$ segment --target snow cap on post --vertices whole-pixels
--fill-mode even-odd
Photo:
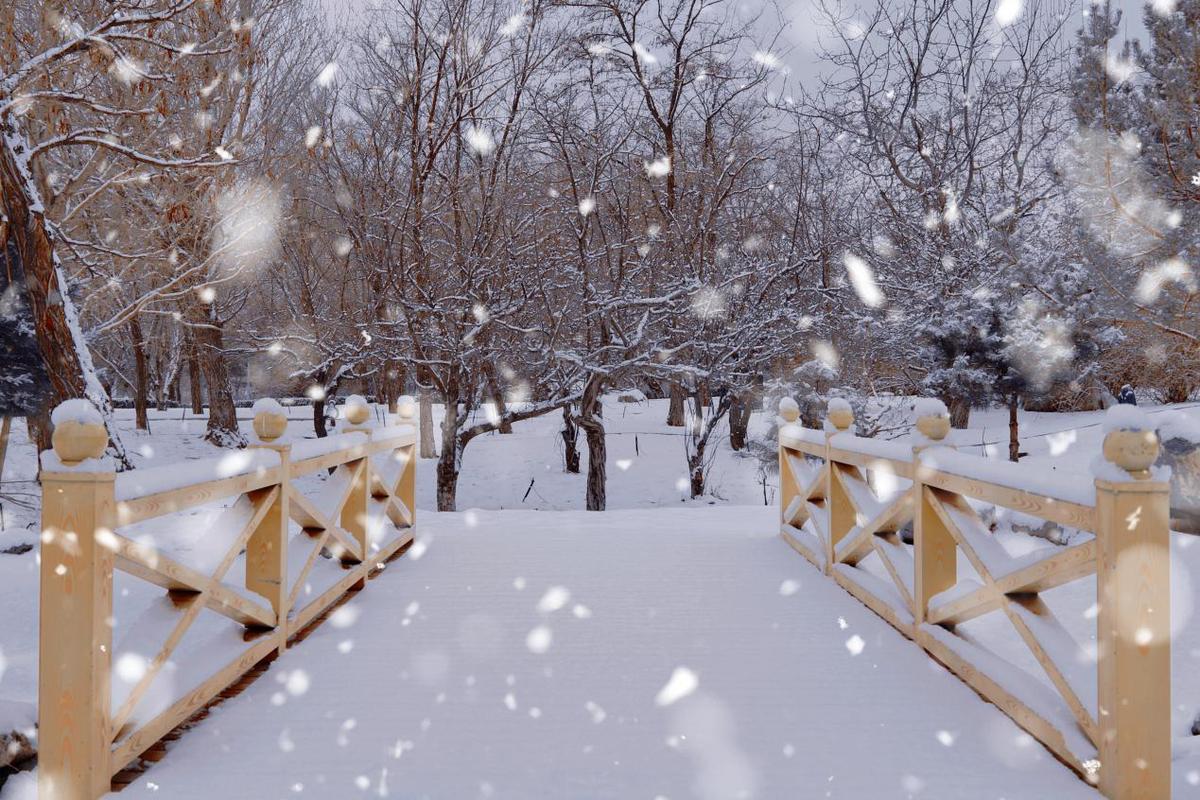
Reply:
[[[1108,461],[1124,470],[1135,480],[1145,480],[1151,477],[1150,468],[1158,458],[1160,446],[1155,427],[1147,414],[1136,406],[1120,404],[1107,409],[1103,425],[1105,433],[1103,444],[1103,455]]]
[[[51,421],[54,427],[52,438],[53,451],[64,466],[75,466],[88,459],[98,459],[102,457],[108,442],[108,436],[102,416],[92,403],[85,399],[71,399],[59,404],[51,414]]]
[[[847,399],[834,397],[827,402],[827,421],[838,431],[846,431],[852,426],[855,420],[852,408]]]
[[[370,409],[366,399],[363,396],[355,394],[347,397],[344,406],[344,415],[348,422],[356,426],[364,424],[370,416]]]
[[[398,416],[405,421],[411,421],[416,416],[416,404],[414,398],[410,395],[402,395],[397,400],[396,405]]]
[[[270,443],[281,437],[286,432],[287,420],[285,410],[279,402],[271,398],[261,398],[252,405],[253,419],[253,430],[261,442]]]
[[[945,404],[938,398],[919,398],[914,405],[914,410],[916,417],[916,427],[919,433],[934,442],[941,442],[950,432],[950,416]]]
[[[780,399],[778,408],[780,417],[788,424],[793,424],[799,419],[799,407],[796,401],[790,397],[784,397]]]

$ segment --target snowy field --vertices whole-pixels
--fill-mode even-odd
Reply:
[[[1008,721],[775,538],[777,481],[754,457],[731,452],[721,435],[710,474],[710,497],[688,500],[682,430],[665,426],[666,403],[628,404],[608,402],[608,514],[536,515],[519,511],[583,509],[584,476],[564,474],[558,415],[520,423],[512,435],[480,437],[468,446],[458,494],[459,515],[434,515],[433,461],[422,461],[418,478],[419,536],[426,554],[395,563],[339,624],[324,626],[253,687],[183,739],[129,794],[150,793],[154,783],[169,797],[284,796],[298,783],[309,796],[478,797],[735,797],[784,797],[800,786],[834,797],[1097,797]],[[36,705],[36,549],[0,559],[0,729],[28,728]],[[1200,747],[1187,730],[1200,707],[1200,628],[1193,619],[1193,593],[1200,588],[1200,539],[1179,535],[1174,542],[1173,598],[1176,797],[1200,796]],[[1083,470],[1100,445],[1099,414],[1029,414],[1021,417],[1026,463],[1062,470]],[[4,473],[0,551],[37,547],[33,451],[18,420]],[[213,454],[202,440],[204,421],[177,411],[151,414],[151,434],[127,433],[125,441],[140,469]],[[955,433],[960,449],[1006,457],[1007,413],[975,411],[970,430]],[[1085,619],[1094,600],[1094,582],[1084,580],[1045,595],[1058,612]],[[654,700],[679,666],[700,680],[692,695],[662,706]],[[150,606],[162,594],[131,579],[125,602]],[[312,437],[312,424],[297,407],[290,434]],[[276,682],[300,670],[306,691],[293,694]],[[2,800],[25,799],[20,776],[0,790]],[[1018,643],[1013,658],[1044,680]],[[752,435],[765,436],[770,419],[754,416]],[[182,789],[204,770],[203,793]],[[980,619],[979,636],[1004,637]],[[219,792],[209,779],[216,773],[231,781]],[[253,762],[241,755],[249,747],[262,757]],[[860,769],[866,756],[878,769]]]

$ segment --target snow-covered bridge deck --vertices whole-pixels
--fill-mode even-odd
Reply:
[[[794,553],[776,536],[777,508],[714,507],[646,511],[424,513],[414,547],[240,695],[217,707],[119,796],[189,798],[233,797],[556,798],[966,798],[1099,797],[1012,722]]]

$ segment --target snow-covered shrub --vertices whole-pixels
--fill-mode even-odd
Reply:
[[[800,423],[805,427],[818,429],[822,426],[827,409],[827,397],[839,377],[838,372],[821,360],[815,359],[804,363],[794,371],[792,378],[792,389],[791,396],[797,401],[800,411]]]
[[[1159,416],[1159,437],[1162,447],[1156,466],[1171,468],[1171,515],[1173,528],[1185,532],[1200,534],[1200,421],[1179,411],[1173,411]]]

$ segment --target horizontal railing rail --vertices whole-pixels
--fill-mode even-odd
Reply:
[[[950,418],[938,403],[924,404],[912,442],[879,441],[852,434],[853,415],[845,404],[833,404],[823,432],[797,426],[794,408],[779,433],[781,535],[790,546],[993,703],[1111,799],[1170,797],[1170,696],[1169,485],[1151,469],[1159,446],[1152,428],[1135,410],[1109,412],[1103,458],[1082,474],[961,454],[946,444]],[[1066,544],[1015,555],[1005,548],[979,511],[991,505],[1081,531]],[[1095,645],[1055,615],[1043,593],[1066,584],[1095,576]],[[1005,617],[1044,674],[1039,679],[985,644],[965,626],[993,612]]]
[[[103,456],[104,428],[87,420],[67,421],[55,431],[55,449],[43,455],[43,483],[39,697],[39,794],[65,800],[91,800],[107,792],[113,776],[258,664],[282,650],[349,591],[361,589],[378,568],[412,542],[415,520],[416,430],[411,424],[371,429],[363,427],[322,439],[293,442],[282,436],[288,420],[269,402],[255,416],[258,444],[249,449],[152,470],[116,474]],[[121,574],[166,593],[127,617],[114,609],[115,584]],[[189,634],[203,642],[169,670]],[[369,417],[365,406],[346,415],[357,426]],[[196,624],[207,611],[217,623]]]

